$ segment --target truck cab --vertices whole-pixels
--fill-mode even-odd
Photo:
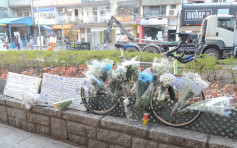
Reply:
[[[200,46],[199,50],[200,48],[199,54],[207,54],[213,56],[214,56],[219,59],[220,58],[226,58],[230,56],[231,55],[235,55],[236,53],[235,49],[236,43],[236,24],[235,17],[232,15],[210,15],[203,20],[202,25],[201,33],[199,41]]]

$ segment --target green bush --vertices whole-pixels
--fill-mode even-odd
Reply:
[[[19,73],[28,69],[32,68],[37,71],[42,69],[44,67],[77,67],[82,64],[84,64],[88,61],[95,59],[105,59],[109,58],[117,62],[121,61],[121,55],[120,51],[115,50],[111,51],[86,51],[88,50],[76,51],[67,50],[63,51],[16,51],[0,52],[0,70],[5,69],[8,71]],[[203,55],[202,58],[199,58],[192,62],[185,64],[178,63],[180,68],[179,73],[182,71],[187,71],[196,72],[200,74],[204,78],[210,81],[215,80],[221,79],[224,74],[228,72],[231,76],[234,83],[237,77],[233,68],[237,66],[237,59],[232,57],[227,59],[218,61],[215,57],[210,57],[206,55]],[[144,52],[124,52],[125,59],[132,58],[136,56],[140,57],[140,60],[146,62],[152,62],[155,57],[161,58],[161,54],[156,54]]]
[[[214,57],[212,57],[205,55],[201,55],[201,58],[196,59],[196,60],[186,64],[181,64],[181,67],[183,71],[189,71],[198,73],[204,77],[206,77],[207,80],[212,81],[223,79],[224,74],[227,72],[228,72],[233,75],[232,76],[233,80],[237,77],[234,75],[234,71],[233,68],[237,66],[237,59],[236,59],[232,57],[227,59],[222,60],[218,60]]]
[[[77,67],[82,64],[83,64],[88,61],[94,59],[106,59],[108,58],[113,60],[117,62],[121,61],[120,56],[121,55],[120,51],[115,50],[111,51],[88,51],[84,50],[82,51],[75,51],[68,50],[64,51],[18,51],[0,52],[0,68],[2,69],[6,69],[9,71],[20,73],[20,72],[30,68],[34,68],[34,69],[46,67]],[[126,58],[131,58],[135,56],[139,56],[141,61],[152,62],[154,57],[161,57],[161,55],[157,54],[148,53],[140,52],[124,52],[125,59]]]

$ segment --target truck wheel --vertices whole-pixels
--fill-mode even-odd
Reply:
[[[139,50],[135,47],[129,47],[125,49],[124,50],[124,51],[133,52],[139,52]]]
[[[151,47],[147,47],[142,51],[146,52],[153,53],[160,53],[158,49],[154,47],[149,46]]]
[[[214,48],[210,48],[206,50],[203,54],[207,54],[209,56],[216,57],[218,60],[220,58],[220,54],[218,50]]]

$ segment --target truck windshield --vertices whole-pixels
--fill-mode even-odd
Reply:
[[[217,27],[219,27],[230,31],[234,31],[235,24],[234,23],[234,19],[218,19]]]

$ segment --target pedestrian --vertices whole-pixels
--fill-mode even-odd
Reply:
[[[19,35],[17,35],[16,37],[15,35],[14,42],[15,40],[15,45],[18,49],[19,50],[20,50],[20,46]]]
[[[30,36],[30,41],[31,49],[33,50],[34,41],[33,36]]]

